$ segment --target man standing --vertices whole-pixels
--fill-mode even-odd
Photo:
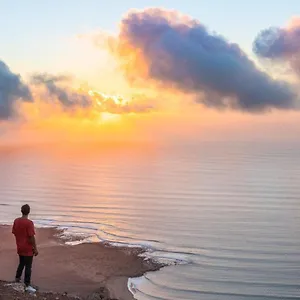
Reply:
[[[27,218],[30,212],[30,206],[27,204],[21,207],[22,217],[18,218],[14,221],[12,232],[15,235],[17,247],[17,251],[19,256],[19,265],[16,274],[16,282],[20,282],[24,267],[25,269],[25,276],[24,280],[25,286],[25,291],[32,293],[35,293],[36,291],[31,285],[31,271],[32,267],[33,257],[38,255],[38,252],[35,239],[35,234],[34,225],[32,221]]]

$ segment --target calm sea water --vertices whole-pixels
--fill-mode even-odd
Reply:
[[[10,222],[18,214],[20,205],[28,201],[33,207],[33,217],[36,223],[42,225],[60,225],[70,228],[70,232],[91,234],[94,241],[105,240],[121,244],[141,244],[149,249],[148,255],[176,264],[134,281],[137,291],[135,297],[140,300],[159,299],[243,300],[290,299],[300,299],[300,145],[290,143],[236,143],[200,142],[192,144],[152,147],[144,146],[118,147],[86,146],[77,151],[61,151],[55,145],[43,150],[35,148],[3,148],[0,152],[0,222]]]

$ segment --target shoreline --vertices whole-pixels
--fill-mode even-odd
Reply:
[[[98,295],[103,294],[104,299],[133,300],[134,298],[128,288],[128,279],[141,276],[148,272],[156,271],[163,267],[164,265],[139,256],[146,251],[141,248],[125,247],[119,247],[113,246],[103,243],[81,243],[77,245],[68,245],[64,243],[68,240],[62,236],[63,230],[55,228],[36,228],[36,234],[39,251],[39,256],[34,258],[32,278],[32,283],[39,287],[40,292],[53,292],[62,295],[66,293],[70,296],[76,296],[85,299],[96,291]],[[18,257],[16,251],[15,240],[11,232],[11,226],[7,225],[0,225],[0,281],[10,282],[14,279],[14,275],[18,262]]]

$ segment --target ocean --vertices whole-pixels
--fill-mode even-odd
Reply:
[[[116,245],[141,246],[147,248],[147,256],[171,264],[161,270],[130,281],[135,288],[134,298],[141,300],[161,299],[176,300],[268,300],[281,300],[300,299],[300,144],[288,142],[200,142],[160,145],[131,145],[127,146],[80,145],[75,144],[64,148],[54,145],[42,147],[2,147],[0,151],[0,222],[9,224],[19,213],[20,205],[26,202],[32,206],[32,218],[38,226],[60,226],[68,228],[68,232],[88,236],[91,241],[108,241]]]

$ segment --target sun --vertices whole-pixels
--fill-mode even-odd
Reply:
[[[101,114],[100,112],[99,121],[101,123],[113,123],[120,122],[121,120],[121,115],[119,114],[114,114],[107,112],[102,112]]]

